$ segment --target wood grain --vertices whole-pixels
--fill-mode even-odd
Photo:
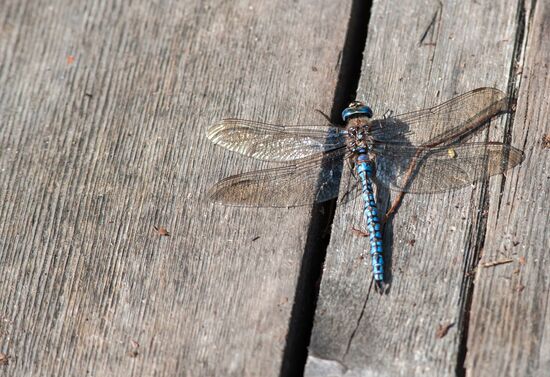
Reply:
[[[520,61],[518,80],[520,84],[516,116],[512,125],[512,139],[525,150],[525,160],[520,167],[508,173],[503,181],[492,186],[491,190],[500,193],[491,197],[486,234],[481,260],[488,261],[510,257],[514,263],[493,268],[478,268],[475,278],[475,287],[470,314],[471,321],[468,328],[466,370],[468,376],[547,376],[550,370],[550,280],[548,274],[550,270],[550,184],[550,151],[543,141],[545,135],[550,135],[550,81],[548,73],[550,58],[550,5],[546,2],[536,2],[533,9],[528,4],[525,17],[529,22],[525,25],[526,35],[525,53]]]
[[[329,112],[339,72],[339,56],[344,42],[349,5],[327,1],[134,1],[7,1],[0,8],[0,303],[0,352],[10,357],[8,365],[0,365],[0,376],[275,376],[280,371],[295,291],[310,220],[310,208],[279,210],[226,208],[205,202],[202,194],[221,176],[263,166],[212,146],[204,135],[205,128],[223,115],[290,123],[315,119],[315,108]]]
[[[472,279],[468,273],[475,265],[483,238],[485,223],[483,216],[486,199],[500,196],[494,185],[479,184],[475,187],[436,195],[408,195],[392,221],[385,226],[384,237],[391,286],[387,295],[379,296],[373,290],[367,240],[353,236],[349,228],[362,224],[360,198],[337,209],[325,265],[306,372],[306,376],[449,376],[463,373],[461,341],[467,322],[463,314],[467,308]],[[377,1],[373,4],[360,83],[357,98],[372,105],[374,112],[380,117],[390,109],[396,114],[433,105],[478,87],[487,86],[506,90],[509,84],[518,25],[518,4],[514,1],[493,2],[489,1],[462,2],[412,1],[398,3]],[[492,123],[491,141],[504,141],[506,132],[504,119]],[[380,189],[378,196],[382,203],[388,203],[388,193]],[[521,139],[511,138],[511,145],[522,147]]]

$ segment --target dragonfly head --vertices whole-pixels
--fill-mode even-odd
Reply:
[[[367,106],[363,103],[359,101],[355,101],[350,103],[348,107],[342,112],[342,117],[345,122],[352,117],[357,116],[365,116],[371,118],[373,115],[371,108]]]

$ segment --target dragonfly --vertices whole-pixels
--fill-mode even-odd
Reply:
[[[248,157],[278,163],[275,167],[230,176],[213,185],[208,195],[211,200],[229,205],[260,207],[292,207],[324,202],[337,198],[341,201],[360,194],[363,200],[363,215],[369,240],[373,279],[377,290],[382,293],[386,289],[384,265],[383,222],[396,211],[405,193],[438,193],[461,188],[502,173],[521,163],[524,152],[505,143],[471,141],[476,134],[487,126],[493,117],[514,111],[515,100],[496,88],[478,88],[433,107],[394,116],[390,115],[373,120],[373,109],[359,101],[353,101],[342,113],[343,127],[332,123],[309,125],[282,125],[232,118],[222,120],[207,129],[207,137],[215,144]],[[384,187],[398,193],[386,214],[380,214],[375,197],[374,187]],[[351,171],[347,180],[342,180],[343,171],[349,167]]]

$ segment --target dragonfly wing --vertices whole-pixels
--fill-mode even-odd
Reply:
[[[509,97],[503,92],[494,88],[479,88],[454,98],[435,107],[407,113],[383,119],[379,119],[372,122],[371,132],[376,140],[381,141],[404,143],[416,146],[432,146],[443,145],[450,141],[457,139],[481,129],[491,118],[501,113],[511,111],[515,101]]]
[[[382,146],[376,159],[377,177],[378,182],[398,191],[414,193],[432,193],[446,191],[463,187],[493,175],[499,174],[519,164],[523,159],[523,151],[501,143],[470,143],[454,146],[448,146],[422,149],[418,148],[386,145]]]
[[[339,192],[339,185],[342,172],[346,149],[343,147],[327,153],[321,154],[289,164],[273,168],[249,172],[228,177],[217,183],[209,192],[209,197],[213,201],[231,205],[244,206],[275,207],[291,207],[311,204],[317,202],[323,202],[337,197]]]
[[[214,143],[241,154],[261,160],[283,162],[301,159],[319,153],[336,149],[344,145],[345,140],[342,129],[337,127],[328,125],[298,126],[291,126],[275,125],[253,121],[237,119],[225,119],[207,129],[207,137]]]

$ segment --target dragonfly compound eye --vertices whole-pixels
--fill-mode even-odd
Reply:
[[[342,113],[342,118],[345,122],[352,117],[357,116],[365,116],[369,118],[371,118],[373,115],[371,108],[359,102],[352,102],[349,107],[345,109]]]

